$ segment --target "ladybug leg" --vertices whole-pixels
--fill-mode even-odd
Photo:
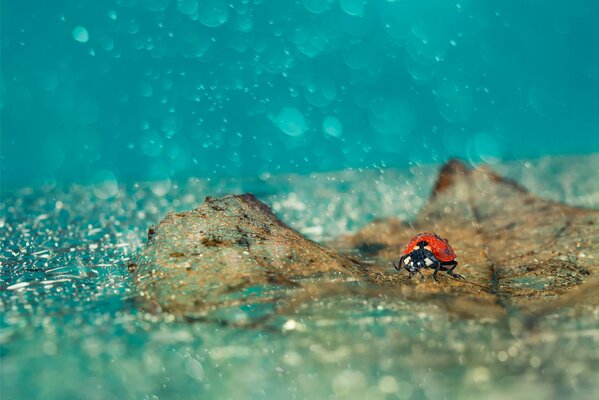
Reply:
[[[465,279],[463,276],[452,271],[457,267],[458,263],[456,260],[444,263],[444,265],[447,269],[447,274],[456,279]]]
[[[439,281],[437,275],[441,267],[441,262],[437,261],[432,265],[431,264],[431,268],[434,268],[434,272],[432,276],[437,283]]]
[[[415,274],[416,276],[416,273],[420,273],[420,271],[414,272],[410,271],[406,269],[407,270],[409,274],[407,278],[407,279],[411,279]]]
[[[401,270],[404,260],[406,256],[404,254],[398,261],[393,263],[394,266],[396,270],[401,272]]]

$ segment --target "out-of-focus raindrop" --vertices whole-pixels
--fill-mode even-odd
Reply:
[[[77,26],[73,29],[72,34],[73,38],[77,41],[82,43],[86,43],[88,42],[90,37],[88,31],[85,27],[81,26]]]
[[[311,58],[313,58],[322,53],[326,49],[330,39],[325,31],[319,25],[307,25],[305,26],[300,26],[294,30],[293,34],[290,40],[296,44],[298,50],[305,55]]]
[[[398,386],[397,382],[393,376],[386,375],[379,379],[378,386],[380,390],[384,393],[394,393],[398,391]]]
[[[373,61],[376,57],[376,49],[368,41],[359,40],[353,45],[347,47],[344,51],[343,55],[343,59],[348,67],[358,70],[366,69]]]
[[[212,28],[218,27],[226,23],[229,17],[229,7],[227,1],[223,0],[202,0],[197,3],[197,11],[199,15],[199,20],[206,26]]]
[[[503,152],[503,145],[497,132],[478,132],[473,138],[469,144],[469,152],[468,156],[471,161],[476,161],[481,160],[489,164],[496,164],[501,160]]]
[[[303,135],[308,128],[304,115],[296,108],[292,107],[285,107],[280,111],[275,120],[275,123],[279,129],[289,136],[296,137]]]
[[[336,375],[332,382],[332,387],[336,395],[343,396],[356,395],[356,393],[361,393],[364,389],[366,385],[366,381],[364,375],[360,371],[356,371],[348,369],[342,371]],[[356,397],[364,397],[359,395]]]
[[[205,371],[202,365],[197,359],[189,358],[185,364],[185,369],[187,374],[192,378],[198,381],[202,381],[205,376]]]
[[[356,16],[360,17],[364,15],[365,8],[367,4],[367,0],[339,0],[339,4],[342,10],[346,13],[352,16]]]
[[[94,194],[100,199],[106,200],[115,196],[118,192],[118,183],[115,175],[111,171],[106,169],[103,169],[96,172],[93,177],[92,180]]]
[[[198,0],[178,0],[177,3],[177,9],[182,13],[188,15],[192,15],[197,12],[198,6]],[[199,0],[202,1],[204,0]]]
[[[169,193],[172,186],[171,180],[168,174],[161,170],[159,170],[154,172],[151,176],[150,189],[156,196],[162,197]]]
[[[332,103],[335,99],[337,92],[334,82],[330,79],[321,76],[313,80],[304,87],[304,96],[309,103],[317,107],[325,107]]]
[[[431,80],[435,76],[435,72],[434,65],[426,65],[414,60],[412,57],[406,55],[404,59],[404,65],[406,70],[410,75],[416,82],[423,83]]]
[[[330,9],[335,0],[302,0],[302,3],[306,9],[313,13],[318,14],[322,13]]]
[[[342,136],[343,128],[342,124],[340,120],[334,116],[328,116],[323,120],[322,129],[324,134],[338,138]]]
[[[101,46],[103,50],[108,51],[112,51],[114,48],[114,43],[113,39],[108,37],[104,37],[101,41]]]

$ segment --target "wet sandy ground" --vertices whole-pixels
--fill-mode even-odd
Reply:
[[[46,191],[26,190],[2,200],[2,392],[5,398],[139,398],[148,397],[219,398],[320,398],[334,396],[341,398],[529,398],[591,398],[597,390],[599,313],[591,290],[577,292],[595,277],[596,215],[541,200],[526,202],[530,195],[509,193],[516,201],[510,206],[484,208],[503,195],[488,188],[482,172],[474,171],[474,181],[487,197],[483,203],[454,201],[465,192],[449,193],[455,199],[442,207],[427,205],[428,192],[435,184],[437,166],[425,166],[406,171],[348,171],[304,177],[286,176],[222,183],[195,181],[179,185],[158,183],[121,188],[110,197],[100,188],[74,187]],[[173,209],[180,212],[198,207],[205,195],[253,191],[299,232],[342,250],[337,266],[316,277],[306,269],[291,281],[284,273],[263,272],[264,281],[229,288],[207,308],[202,303],[194,318],[205,322],[184,322],[162,314],[140,312],[127,266],[145,244],[147,228]],[[599,164],[597,156],[560,158],[494,166],[495,171],[516,179],[533,193],[574,206],[599,207],[599,183],[592,178]],[[437,285],[428,280],[407,282],[388,265],[411,231],[432,228],[452,240],[466,283],[445,278]],[[252,245],[249,224],[239,245]],[[313,250],[323,257],[338,257],[315,244]],[[224,243],[209,239],[203,246],[217,248]],[[524,234],[521,224],[534,228],[534,235]],[[471,214],[454,212],[469,203]],[[408,230],[398,220],[412,220]],[[396,220],[372,221],[392,215]],[[507,245],[513,257],[503,257]],[[546,216],[525,219],[542,211]],[[180,300],[184,292],[169,293]],[[468,217],[466,221],[455,221],[459,215]],[[526,210],[524,218],[513,210]],[[263,258],[274,254],[262,251]]]

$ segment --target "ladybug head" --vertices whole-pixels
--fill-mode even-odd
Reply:
[[[433,254],[423,248],[414,249],[410,254],[403,257],[402,258],[403,267],[412,274],[419,272],[420,269],[428,267],[433,264],[434,257]]]
[[[413,263],[410,263],[410,264],[406,266],[406,270],[413,274],[418,272],[421,269]]]

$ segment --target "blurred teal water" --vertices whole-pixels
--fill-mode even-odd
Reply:
[[[242,0],[46,0],[2,1],[2,74],[2,184],[7,187],[76,182],[130,182],[134,180],[166,180],[191,177],[250,176],[262,173],[338,170],[350,167],[396,166],[445,160],[450,154],[474,161],[492,161],[560,153],[584,153],[599,150],[599,5],[595,1],[439,0],[298,0],[294,1]]]

